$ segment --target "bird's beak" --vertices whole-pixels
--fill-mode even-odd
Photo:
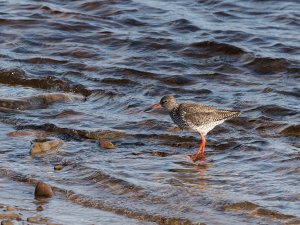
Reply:
[[[148,112],[153,109],[157,108],[161,108],[162,107],[161,104],[155,104],[145,110],[144,111],[144,112]]]

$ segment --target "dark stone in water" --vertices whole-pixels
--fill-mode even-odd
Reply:
[[[172,76],[165,78],[161,79],[162,82],[167,84],[170,85],[189,85],[194,83],[194,81],[188,78],[178,75],[176,76]]]
[[[251,213],[251,215],[263,217],[267,217],[269,218],[282,220],[295,218],[294,217],[294,216],[284,214],[276,212],[277,211],[274,211],[262,208],[258,208],[258,209]]]
[[[38,182],[36,185],[35,190],[35,197],[44,197],[48,198],[53,196],[53,192],[51,187],[47,184],[42,182]]]
[[[199,30],[200,30],[200,28],[194,25],[189,21],[185,19],[177,19],[179,20],[175,20],[168,23],[167,26],[168,26],[181,33],[191,32],[195,32]]]
[[[256,58],[251,62],[246,65],[247,67],[251,69],[257,73],[262,74],[269,74],[281,72],[287,70],[289,63],[284,59],[279,59],[269,58],[265,57],[267,58]]]
[[[36,209],[36,211],[43,211],[44,210],[43,206],[38,206]]]
[[[85,96],[89,96],[92,92],[84,87],[83,85],[79,84],[74,84],[74,83],[70,81],[65,79],[63,80],[50,76],[49,76],[42,78],[36,79],[38,78],[29,78],[24,71],[20,70],[10,70],[6,71],[0,70],[0,83],[4,84],[17,85],[21,85],[29,87],[45,89],[53,89],[54,86],[57,90],[76,93],[81,94]]]
[[[204,42],[200,42],[192,43],[190,46],[194,48],[203,48],[208,49],[213,52],[220,52],[229,55],[235,55],[244,54],[245,52],[244,50],[233,45],[228,44],[224,43],[220,43],[212,41],[202,41]]]
[[[188,148],[194,147],[197,145],[193,142],[180,142],[176,143],[171,143],[171,146],[175,147]]]
[[[281,131],[280,134],[287,136],[300,136],[300,124],[296,125],[293,125],[286,128]]]
[[[47,124],[37,125],[20,125],[16,127],[19,130],[25,129],[40,130],[51,132],[55,132],[57,134],[63,135],[67,137],[72,137],[76,138],[78,137],[92,139],[96,139],[98,140],[103,138],[103,139],[107,138],[112,139],[118,138],[122,138],[130,135],[124,133],[113,131],[92,131],[80,130],[65,128],[59,127],[54,124],[48,123]]]
[[[79,101],[84,100],[84,97],[80,95],[75,95],[60,93],[47,93],[49,94],[32,95],[34,96],[23,97],[15,99],[0,99],[0,107],[11,109],[24,110],[31,109],[42,108],[57,102],[71,102],[77,100]]]
[[[240,202],[231,204],[224,205],[221,209],[227,211],[227,210],[246,211],[249,215],[262,217],[274,219],[283,220],[296,218],[294,216],[290,215],[283,214],[278,212],[263,208],[258,205],[251,202],[245,201],[244,202]]]
[[[259,110],[264,114],[268,116],[289,116],[297,114],[297,111],[283,107],[274,104],[270,105],[266,105],[255,108]]]
[[[168,156],[169,154],[165,152],[157,151],[151,151],[151,154],[155,156],[164,157]]]
[[[227,210],[247,210],[245,211],[253,210],[259,207],[260,206],[248,201],[244,201],[244,202],[233,203],[231,204],[227,204],[222,207],[222,209],[226,211]]]

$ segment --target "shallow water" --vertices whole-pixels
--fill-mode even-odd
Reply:
[[[300,51],[299,41],[300,29],[300,4],[296,1],[190,1],[124,0],[108,1],[0,1],[0,58],[0,146],[1,203],[30,208],[37,206],[33,195],[35,181],[41,180],[51,185],[55,191],[55,197],[45,204],[47,209],[43,213],[54,222],[62,224],[80,224],[84,222],[92,224],[253,224],[300,224],[299,151],[300,119],[299,115]],[[173,94],[181,101],[199,102],[217,107],[239,110],[241,115],[214,129],[207,135],[206,162],[203,166],[191,162],[187,156],[195,152],[199,143],[199,136],[195,133],[177,131],[167,114],[159,110],[144,114],[144,109],[157,102],[165,94]],[[57,151],[31,157],[29,153],[32,140],[42,137],[62,139],[66,144]],[[100,147],[97,141],[102,138],[110,140],[118,147],[114,150],[107,150]],[[65,167],[60,171],[54,171],[53,166],[63,163]]]

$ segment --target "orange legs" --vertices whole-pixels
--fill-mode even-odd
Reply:
[[[193,157],[192,155],[192,159],[195,163],[195,161],[200,160],[204,158],[204,148],[205,150],[206,141],[204,135],[200,132],[199,132],[201,137],[201,141],[202,141],[195,155]],[[199,156],[201,152],[201,156],[199,158]]]

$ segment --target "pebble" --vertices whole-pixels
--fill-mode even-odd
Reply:
[[[36,185],[35,190],[35,197],[51,197],[53,196],[53,192],[51,187],[47,184],[42,182],[38,182]]]
[[[13,225],[13,223],[11,221],[7,220],[3,220],[1,223],[1,225]]]
[[[7,133],[7,136],[12,137],[17,137],[32,136],[33,134],[33,132],[28,131],[16,130],[18,131],[14,131]]]
[[[59,164],[59,165],[54,166],[54,170],[62,170],[63,169],[63,165]]]
[[[38,224],[45,224],[49,221],[45,218],[33,217],[28,217],[27,220],[27,222]]]
[[[38,154],[46,152],[50,150],[54,150],[58,148],[59,147],[65,143],[61,140],[50,140],[52,141],[38,142],[33,144],[31,150],[30,149],[30,154]]]
[[[4,213],[0,213],[0,219],[9,219],[20,220],[21,219],[19,215],[13,213],[7,214]]]
[[[6,209],[8,211],[14,211],[16,209],[10,206],[7,206]]]
[[[116,149],[117,147],[109,141],[104,139],[101,139],[99,143],[102,148],[107,149]]]
[[[36,211],[43,211],[44,210],[43,206],[38,206],[36,209]]]

